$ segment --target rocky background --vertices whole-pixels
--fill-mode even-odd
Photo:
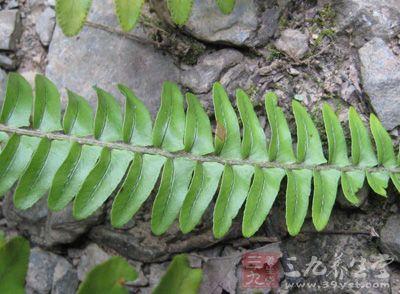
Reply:
[[[87,25],[78,37],[66,38],[55,24],[54,0],[0,0],[0,91],[3,96],[7,72],[17,70],[33,84],[35,73],[44,73],[61,88],[68,88],[86,97],[94,106],[96,102],[92,86],[97,85],[118,95],[115,85],[122,82],[134,89],[155,116],[158,107],[161,84],[165,79],[180,83],[183,88],[198,94],[207,110],[212,116],[211,88],[214,81],[221,81],[232,97],[236,88],[241,87],[249,93],[265,126],[262,95],[268,90],[276,91],[295,134],[293,119],[289,109],[291,99],[301,100],[321,129],[321,135],[326,143],[322,127],[321,104],[326,101],[336,109],[342,122],[347,122],[348,106],[354,106],[366,120],[371,112],[375,112],[397,143],[400,137],[400,0],[394,0],[263,0],[238,0],[234,12],[227,16],[220,15],[213,0],[196,0],[191,18],[184,28],[178,29],[172,26],[163,0],[152,0],[146,3],[141,22],[135,30],[128,34],[120,32],[114,14],[112,0],[94,1]],[[115,254],[124,255],[140,273],[140,278],[130,286],[132,293],[149,293],[165,270],[171,257],[176,253],[190,252],[192,266],[203,267],[205,276],[202,288],[203,293],[247,293],[238,283],[238,257],[244,251],[259,248],[283,252],[281,263],[283,271],[302,275],[281,275],[281,288],[273,292],[316,293],[400,293],[400,235],[399,196],[391,185],[386,200],[366,188],[359,193],[363,203],[359,208],[349,206],[340,192],[328,227],[323,233],[316,233],[309,217],[299,237],[292,238],[287,235],[284,217],[284,194],[279,195],[278,200],[265,224],[255,237],[246,240],[241,237],[239,216],[228,237],[222,240],[214,240],[211,233],[211,209],[206,215],[201,225],[192,234],[182,235],[176,226],[161,238],[150,233],[150,200],[123,230],[112,229],[108,220],[109,205],[87,220],[78,222],[71,217],[71,206],[59,213],[48,212],[45,198],[28,211],[19,211],[13,208],[11,193],[1,200],[0,229],[11,235],[22,234],[32,242],[32,248],[27,283],[27,293],[72,293],[91,267]],[[390,287],[362,289],[332,289],[328,290],[289,288],[291,282],[316,280],[306,271],[313,255],[330,268],[341,258],[343,275],[332,275],[329,280],[351,282],[362,266],[353,261],[367,259],[366,268],[359,280],[372,282],[386,282]],[[375,267],[371,256],[387,253],[396,260],[384,269]]]

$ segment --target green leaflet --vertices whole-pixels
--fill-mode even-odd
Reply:
[[[6,93],[3,104],[0,116],[0,123],[15,127],[29,126],[30,124],[29,119],[31,112],[33,97],[32,89],[30,85],[20,74],[16,73],[9,73],[6,89]]]
[[[27,209],[34,205],[49,189],[56,172],[66,157],[70,149],[71,143],[67,141],[51,141],[44,137],[40,142],[37,149],[36,149],[28,166],[21,178],[16,189],[14,196],[14,203],[16,208],[21,209]]]
[[[8,134],[4,132],[0,132],[0,147],[1,149],[1,145],[6,143],[7,142],[9,138]]]
[[[247,238],[250,237],[256,233],[263,223],[273,205],[280,188],[281,181],[285,175],[285,171],[278,168],[255,168],[254,179],[247,197],[244,213],[242,227],[243,236]]]
[[[186,196],[180,213],[179,220],[181,230],[183,233],[187,233],[193,230],[200,221],[202,216],[210,203],[218,187],[219,182],[224,167],[221,164],[212,162],[206,162],[205,164],[197,163],[189,190]]]
[[[168,267],[166,274],[162,277],[160,282],[153,292],[153,294],[177,293],[192,294],[198,294],[202,278],[202,269],[191,269],[188,258],[186,254],[176,255]]]
[[[15,237],[9,241],[2,246],[0,246],[0,293],[9,294],[21,294],[25,293],[25,278],[27,273],[28,267],[30,250],[28,241],[21,237]]]
[[[218,6],[220,10],[223,14],[230,14],[233,10],[235,6],[235,1],[237,0],[216,0]]]
[[[115,2],[116,13],[118,18],[118,20],[123,31],[127,32],[133,29],[135,26],[139,18],[144,0],[114,0]]]
[[[166,159],[165,157],[154,155],[149,155],[147,154],[143,155],[136,153],[125,180],[113,203],[111,213],[111,224],[115,227],[119,228],[126,224],[140,208],[144,201],[148,198],[156,183],[161,169]]]
[[[122,140],[122,117],[120,109],[120,106],[113,96],[107,92],[99,88],[95,87],[96,93],[97,91],[98,101],[97,112],[96,112],[94,128],[94,134],[96,139],[109,142]]]
[[[268,160],[267,148],[266,139],[264,131],[261,127],[259,120],[254,111],[253,107],[249,98],[243,90],[240,89],[236,91],[237,106],[239,110],[240,115],[243,126],[243,134],[241,150],[242,154],[242,158],[248,158],[254,160]]]
[[[323,118],[328,141],[329,157],[329,164],[340,166],[346,166],[350,164],[348,157],[347,151],[347,147],[343,129],[340,123],[338,118],[330,106],[326,103],[324,103],[323,108]]]
[[[382,165],[386,167],[396,167],[396,157],[394,151],[393,145],[390,136],[380,122],[377,117],[373,114],[371,114],[370,121],[370,126],[371,130],[376,146],[378,160],[378,164]]]
[[[116,188],[122,179],[133,157],[133,153],[123,150],[111,150],[107,148],[103,148],[99,159],[95,166],[88,175],[80,189],[75,199],[73,209],[73,214],[76,219],[80,220],[88,217],[96,211],[103,204]]]
[[[41,75],[36,75],[35,80],[35,97],[33,113],[33,128],[38,129],[42,131],[47,132],[57,131],[62,129],[61,124],[61,113],[60,94],[57,89],[55,85],[48,79]]]
[[[156,147],[160,147],[168,151],[173,152],[184,149],[183,138],[185,126],[185,115],[183,105],[183,96],[176,84],[169,82],[164,82],[161,97],[161,105],[155,121],[153,132],[153,145]]]
[[[32,154],[41,140],[39,138],[23,136],[20,136],[13,134],[2,151],[0,155],[0,196],[3,196],[14,184],[21,175],[25,169],[28,164]]]
[[[138,275],[136,271],[126,260],[119,256],[115,256],[102,263],[94,267],[87,275],[84,281],[79,287],[77,294],[91,294],[95,293],[98,294],[127,294],[130,292],[124,286],[124,282],[131,282],[137,279]]]
[[[351,171],[349,172],[342,172],[341,175],[341,186],[345,197],[351,204],[356,206],[360,205],[360,200],[357,196],[357,193],[363,186],[365,178],[365,172],[363,171]]]
[[[328,223],[331,213],[333,207],[335,203],[337,192],[339,180],[341,174],[338,170],[329,169],[329,170],[313,171],[314,185],[314,191],[312,207],[312,217],[314,225],[317,231],[321,231],[325,228]]]
[[[58,23],[61,28],[63,32],[66,36],[73,36],[77,34],[81,31],[92,3],[92,0],[56,0],[56,14]]]
[[[95,165],[101,153],[101,148],[97,146],[81,145],[75,142],[72,145],[68,155],[56,173],[53,180],[48,198],[48,205],[51,210],[56,211],[60,211],[75,197],[86,178],[89,173]]]
[[[400,173],[391,173],[391,176],[390,174],[393,183],[399,192],[400,192]],[[397,162],[400,167],[400,149],[399,152]]]
[[[65,133],[68,134],[80,137],[88,136],[93,134],[93,113],[92,109],[87,101],[82,97],[68,90],[68,102],[66,110],[64,115],[63,122],[63,128]]]
[[[305,219],[308,209],[309,199],[311,188],[312,170],[302,169],[300,170],[286,170],[288,180],[287,184],[286,197],[286,220],[288,231],[291,236],[297,235],[300,231]]]
[[[388,183],[390,178],[388,173],[382,172],[367,172],[366,174],[368,183],[374,192],[380,195],[385,197],[387,196],[386,189],[388,187]]]
[[[179,26],[181,26],[185,24],[189,18],[191,13],[194,0],[167,0],[167,5],[170,12],[171,18],[173,22]]]
[[[0,249],[6,242],[6,237],[4,231],[0,230]]]
[[[321,164],[327,162],[323,154],[322,145],[318,131],[315,126],[313,122],[308,114],[306,109],[297,101],[293,100],[292,105],[293,112],[295,117],[297,128],[297,136],[298,140],[297,145],[297,160],[302,163],[309,164]]]
[[[204,110],[196,96],[190,93],[186,93],[186,98],[188,107],[187,109],[185,129],[184,139],[185,151],[190,152],[197,155],[202,155],[212,153],[214,150],[212,134],[211,124],[208,116]]]
[[[161,235],[163,233],[172,225],[178,214],[186,196],[192,175],[195,166],[195,162],[184,158],[177,158],[174,160],[168,159],[164,165],[160,186],[153,205],[151,224],[152,232],[157,235]]]
[[[269,148],[269,157],[271,161],[277,161],[283,163],[291,163],[295,162],[295,158],[292,147],[292,140],[288,125],[284,115],[282,109],[277,106],[277,97],[275,93],[270,92],[265,95],[265,105],[269,123],[271,130],[271,136]]]
[[[227,94],[221,84],[217,82],[214,84],[212,92],[215,115],[217,125],[215,135],[215,153],[224,158],[235,159],[241,159],[241,149],[240,132],[238,120],[234,110],[230,102]]]
[[[352,159],[353,164],[362,167],[373,167],[378,163],[374,152],[368,132],[363,123],[360,117],[357,113],[353,107],[350,107],[349,114],[349,124],[351,135],[352,143],[351,141]]]
[[[152,139],[151,135],[152,129],[152,122],[150,113],[142,101],[139,100],[133,92],[133,91],[125,86],[120,84],[118,87],[121,93],[126,97],[125,110],[124,120],[123,125],[123,138],[124,142],[132,144],[138,146],[147,146],[152,145]]]
[[[229,230],[231,226],[233,218],[236,216],[245,200],[250,186],[250,182],[254,171],[254,167],[245,165],[241,166],[231,166],[227,165],[224,170],[220,189],[214,210],[214,217],[213,230],[215,238],[222,238]]]
[[[377,152],[378,164],[388,168],[396,166],[396,158],[394,150],[390,136],[375,115],[371,113],[370,122],[370,126],[371,130],[375,143]],[[367,173],[367,179],[369,184],[374,191],[378,194],[383,196],[387,196],[386,190],[390,177],[389,173],[379,172]]]

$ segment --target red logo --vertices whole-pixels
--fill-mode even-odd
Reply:
[[[242,275],[241,284],[243,288],[279,288],[279,277],[280,265],[279,260],[281,256],[281,252],[248,252],[243,255],[242,260]]]

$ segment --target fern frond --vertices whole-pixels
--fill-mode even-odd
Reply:
[[[67,36],[73,36],[78,34],[82,29],[92,4],[92,0],[56,0],[56,8],[55,6],[57,20],[63,32]]]
[[[97,210],[115,193],[111,211],[111,224],[118,228],[125,225],[149,197],[153,190],[158,190],[152,209],[151,227],[154,234],[163,234],[178,217],[182,232],[187,233],[194,229],[217,192],[213,220],[213,234],[220,239],[228,232],[233,220],[244,205],[243,235],[249,237],[256,233],[264,221],[277,197],[283,177],[287,176],[286,201],[286,220],[289,234],[298,235],[308,212],[313,181],[312,219],[317,231],[323,230],[328,223],[340,182],[344,195],[351,204],[358,205],[357,193],[366,180],[375,192],[384,196],[390,179],[400,192],[400,154],[396,157],[391,138],[378,119],[372,114],[369,122],[375,148],[368,130],[353,107],[349,112],[349,123],[351,135],[351,162],[342,126],[331,107],[325,104],[322,110],[325,129],[328,140],[328,160],[324,154],[319,133],[305,107],[295,100],[292,106],[297,128],[297,151],[293,152],[292,139],[286,119],[275,94],[266,93],[265,106],[271,134],[268,142],[248,96],[240,89],[235,93],[242,126],[224,88],[218,82],[212,87],[216,124],[214,141],[210,120],[196,96],[186,93],[187,108],[185,113],[183,95],[176,83],[164,82],[161,98],[161,105],[153,126],[149,111],[130,89],[122,85],[118,86],[126,101],[123,116],[120,106],[111,94],[97,87],[98,106],[95,116],[87,100],[68,90],[68,104],[61,124],[60,95],[54,84],[43,76],[36,76],[35,96],[31,87],[21,75],[14,73],[9,75],[6,93],[0,117],[0,132],[11,134],[3,137],[6,143],[0,154],[0,194],[4,194],[18,181],[14,197],[15,207],[26,210],[48,193],[48,205],[51,210],[60,211],[73,200],[73,215],[78,219],[87,218]],[[161,174],[160,186],[155,187]]]

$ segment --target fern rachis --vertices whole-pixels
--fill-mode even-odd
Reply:
[[[319,134],[306,109],[297,102],[292,102],[297,128],[297,156],[293,152],[290,132],[282,111],[277,105],[277,97],[272,93],[266,94],[266,110],[272,135],[268,143],[248,97],[242,89],[235,93],[242,123],[242,138],[237,116],[223,87],[217,82],[212,89],[218,131],[213,142],[210,120],[196,97],[189,93],[185,96],[189,107],[184,111],[184,98],[177,85],[166,81],[163,86],[161,106],[153,127],[149,112],[133,92],[124,86],[118,85],[126,100],[124,117],[120,112],[120,107],[111,94],[96,88],[99,101],[95,117],[86,100],[68,90],[69,100],[61,127],[59,119],[61,115],[60,95],[54,85],[43,76],[37,76],[34,96],[29,84],[19,75],[14,73],[9,76],[8,85],[1,115],[0,131],[11,134],[0,155],[0,191],[3,195],[19,179],[14,199],[17,208],[28,209],[49,191],[48,204],[51,210],[59,210],[74,200],[73,214],[76,218],[83,219],[95,212],[120,185],[111,209],[111,224],[118,228],[128,222],[150,195],[161,173],[161,180],[152,210],[152,229],[155,234],[163,234],[178,217],[181,229],[185,234],[195,228],[220,186],[215,205],[213,230],[216,237],[224,237],[240,209],[244,206],[243,233],[246,237],[253,235],[263,223],[277,196],[282,179],[288,177],[286,196],[286,215],[289,234],[297,235],[307,214],[313,179],[312,219],[317,230],[322,230],[327,224],[335,201],[340,178],[344,194],[351,203],[358,204],[357,193],[366,178],[373,191],[385,196],[389,178],[399,188],[400,158],[396,158],[390,137],[377,118],[371,115],[371,132],[376,145],[377,157],[367,130],[355,110],[350,110],[349,117],[352,140],[352,163],[348,157],[346,144],[341,124],[333,111],[326,103],[323,108],[323,117],[328,140],[328,160],[325,159]],[[35,129],[28,128],[32,104]]]

